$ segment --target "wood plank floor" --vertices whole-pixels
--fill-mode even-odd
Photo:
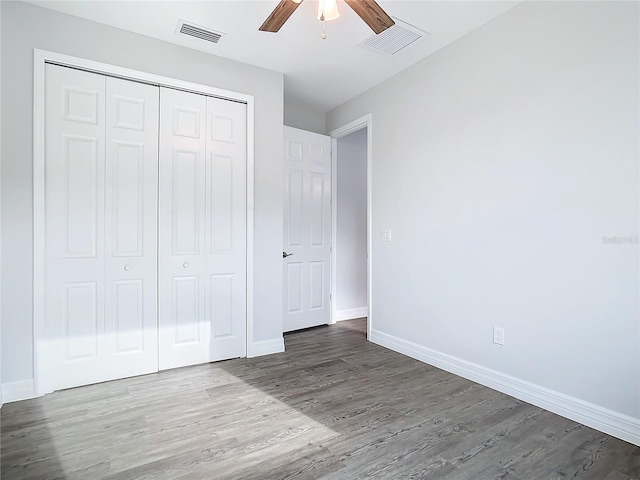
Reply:
[[[232,360],[62,391],[37,399],[7,404],[1,409],[1,479],[269,479],[312,478],[343,479],[377,478],[426,479],[572,479],[619,480],[640,478],[640,448],[366,341],[364,319],[286,335],[286,353],[259,358]]]

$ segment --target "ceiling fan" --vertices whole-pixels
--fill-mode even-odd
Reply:
[[[377,35],[390,27],[395,23],[389,15],[377,4],[375,0],[344,0]],[[258,30],[262,31],[274,33],[278,31],[298,7],[303,0],[281,0],[280,2]],[[322,21],[336,19],[339,15],[336,0],[319,0],[318,19]]]

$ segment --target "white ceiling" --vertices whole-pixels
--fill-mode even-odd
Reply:
[[[338,1],[342,17],[326,24],[327,40],[321,39],[322,25],[315,17],[317,5],[316,0],[305,0],[277,34],[260,32],[258,28],[277,4],[279,0],[147,1],[95,0],[89,1],[63,1],[37,0],[30,2],[44,7],[231,59],[284,73],[285,77],[285,100],[324,112],[328,111],[397,73],[482,25],[516,5],[518,1],[480,1],[378,0],[379,5],[390,15],[430,33],[395,56],[389,56],[363,48],[358,44],[373,33],[364,23],[342,0]],[[176,28],[180,19],[226,33],[218,45],[176,33]]]

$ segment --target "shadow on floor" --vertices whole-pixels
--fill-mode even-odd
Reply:
[[[240,359],[221,363],[220,367],[247,385],[286,405],[291,412],[304,415],[313,425],[329,429],[336,435],[274,459],[264,466],[271,475],[308,475],[312,478],[322,475],[328,478],[361,478],[366,475],[381,478],[496,478],[513,479],[582,477],[602,480],[606,478],[637,478],[640,474],[640,449],[631,445],[516,399],[366,341],[366,318],[292,333],[285,336],[286,353],[251,359]],[[286,424],[288,418],[277,413],[273,421]],[[213,388],[207,392],[215,399],[217,391]]]
[[[58,454],[56,446],[47,423],[47,417],[41,405],[42,399],[35,399],[26,401],[6,404],[2,408],[0,416],[0,478],[7,479],[35,480],[48,479],[66,479],[66,474],[58,459]]]

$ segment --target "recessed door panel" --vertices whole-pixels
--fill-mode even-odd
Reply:
[[[286,287],[287,298],[286,313],[297,313],[302,312],[302,308],[303,302],[302,298],[303,294],[303,267],[301,262],[288,262],[286,268],[287,289]]]
[[[233,174],[234,162],[232,157],[220,155],[211,155],[212,159],[209,170],[211,189],[210,195],[211,201],[210,212],[211,224],[210,222],[211,229],[210,233],[212,249],[211,253],[225,253],[233,250],[233,217],[234,213],[233,178]]]
[[[197,255],[199,251],[199,231],[202,221],[199,210],[201,199],[199,177],[204,172],[199,161],[200,151],[187,151],[174,148],[172,158],[172,207],[173,255]]]
[[[65,357],[67,361],[72,360],[98,357],[98,325],[97,284],[93,282],[68,284],[64,286],[64,303],[63,318],[66,342],[66,353]]]
[[[325,203],[325,180],[323,174],[313,173],[310,176],[311,183],[310,188],[310,237],[310,244],[314,247],[321,247],[324,245],[325,227],[324,223],[325,217],[324,213]]]
[[[112,188],[113,202],[111,206],[113,215],[113,227],[112,231],[113,245],[113,256],[143,256],[144,204],[144,144],[131,142],[113,141],[113,156],[112,160],[113,176]]]
[[[302,163],[303,159],[303,152],[304,142],[301,140],[290,138],[285,138],[285,143],[286,147],[285,151],[286,153],[286,160],[289,162],[297,162]]]
[[[173,318],[175,326],[175,336],[174,345],[197,343],[200,341],[200,332],[199,325],[200,321],[199,310],[199,280],[197,276],[179,277],[173,279]]]
[[[313,261],[309,263],[309,283],[310,301],[309,306],[310,310],[317,310],[325,308],[325,263],[322,261]]]
[[[233,334],[234,321],[233,314],[233,286],[234,274],[217,274],[210,277],[211,315],[211,322],[213,326],[212,332],[213,338],[219,338],[229,336]]]
[[[123,280],[113,282],[113,308],[115,324],[116,346],[116,353],[122,353],[140,352],[144,351],[144,318],[143,291],[144,285],[143,280]]]
[[[235,143],[242,145],[244,145],[244,138],[240,138],[240,136],[235,133],[241,133],[241,128],[239,132],[234,132],[234,126],[235,120],[231,117],[220,115],[215,112],[211,112],[211,140],[218,142]]]
[[[200,124],[202,123],[203,111],[198,104],[195,108],[186,106],[174,105],[172,109],[173,115],[173,129],[172,134],[175,136],[179,136],[197,139],[201,138]]]
[[[144,131],[145,127],[146,111],[144,98],[135,98],[117,94],[113,94],[113,100],[115,104],[115,110],[114,127],[119,128],[133,130]]]
[[[97,125],[102,106],[99,102],[103,102],[101,85],[94,89],[85,89],[65,85],[63,86],[64,96],[64,120]]]
[[[315,165],[323,168],[326,164],[325,162],[327,157],[330,157],[330,152],[328,151],[328,147],[325,141],[319,139],[319,141],[314,140],[307,143],[308,147],[309,159],[311,163]]]
[[[72,258],[95,257],[97,253],[97,228],[99,181],[98,160],[98,138],[64,135],[64,146],[66,191],[63,193],[66,213],[65,218],[66,248],[65,257]]]
[[[287,214],[285,217],[285,226],[287,239],[289,246],[301,246],[303,239],[303,196],[304,188],[303,181],[304,175],[302,170],[289,170],[287,181]]]

